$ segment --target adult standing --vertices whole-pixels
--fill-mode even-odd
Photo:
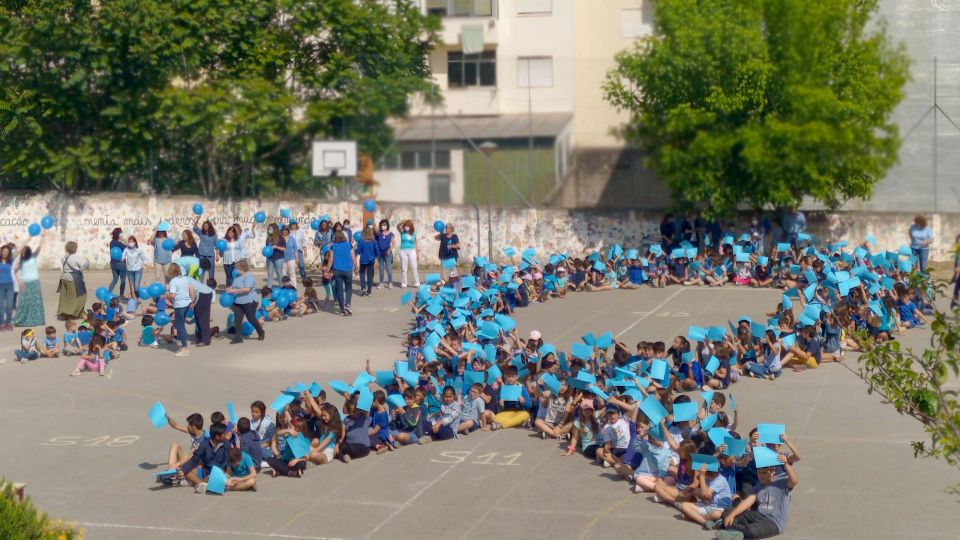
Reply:
[[[372,221],[362,230],[360,239],[356,244],[355,250],[358,257],[359,267],[360,287],[359,296],[369,296],[372,292],[374,272],[374,265],[379,256],[379,249],[377,240],[375,238]]]
[[[324,219],[320,221],[318,229],[315,234],[313,241],[314,246],[318,249],[318,252],[322,258],[323,252],[323,248],[333,243],[333,231],[329,220]]]
[[[14,305],[14,264],[13,252],[9,246],[3,245],[0,249],[0,331],[9,331],[13,329],[11,322]]]
[[[114,289],[119,280],[120,285],[119,290],[121,299],[125,296],[126,278],[126,265],[122,259],[122,254],[126,246],[121,239],[122,229],[118,227],[111,231],[111,240],[108,245],[110,260],[109,264],[112,274],[112,278],[108,289],[113,295]],[[118,256],[114,257],[115,252]]]
[[[660,241],[661,247],[665,252],[669,253],[674,244],[676,231],[673,219],[673,213],[668,213],[664,215],[659,227],[661,239]]]
[[[920,271],[924,273],[927,271],[927,264],[930,248],[934,239],[932,230],[928,225],[926,218],[921,215],[917,215],[909,229],[909,234],[911,241],[911,251],[917,258]]]
[[[125,264],[126,275],[130,283],[131,296],[134,296],[140,287],[144,269],[147,260],[144,251],[140,248],[137,240],[134,236],[130,236],[124,249],[122,259]]]
[[[278,287],[282,281],[284,261],[284,256],[285,242],[281,237],[280,229],[276,224],[272,223],[268,226],[268,232],[265,245],[273,248],[273,253],[266,259],[267,269],[267,287],[274,288],[274,277]]]
[[[250,271],[248,263],[244,258],[236,262],[236,270],[240,273],[233,281],[232,287],[226,287],[225,292],[234,295],[234,303],[230,306],[234,316],[234,335],[231,344],[238,344],[243,342],[242,335],[242,325],[245,319],[251,323],[258,335],[258,339],[262,341],[265,337],[265,332],[256,317],[256,310],[260,300],[256,288],[256,279]]]
[[[218,235],[212,223],[209,219],[204,221],[199,227],[198,224],[201,216],[197,216],[194,221],[193,230],[199,240],[198,250],[199,252],[199,258],[208,260],[210,264],[210,275],[215,274],[216,262],[217,258],[216,243]]]
[[[375,235],[379,251],[378,259],[379,282],[377,288],[379,289],[385,285],[388,289],[392,288],[392,274],[394,234],[390,229],[390,222],[386,219],[382,219],[379,223],[379,229]],[[386,282],[383,281],[386,274]]]
[[[301,280],[306,279],[306,272],[304,252],[306,243],[306,239],[304,231],[300,229],[299,223],[297,220],[291,219],[289,223],[290,235],[296,242],[296,249],[295,253],[296,257],[296,264]],[[295,282],[295,278],[291,278],[291,281]]]
[[[172,250],[166,249],[163,245],[170,227],[168,222],[160,221],[149,241],[153,248],[153,259],[155,271],[155,280],[160,281],[165,278],[167,268],[172,261]]]
[[[40,246],[35,251],[28,245],[24,245],[21,251],[15,274],[20,284],[20,291],[13,325],[20,327],[28,327],[41,326],[45,324],[45,315],[42,297],[42,290],[39,279],[38,264],[38,259],[40,252]]]
[[[225,283],[228,288],[233,284],[233,273],[237,262],[242,259],[243,247],[238,235],[238,226],[234,225],[227,229],[224,238],[227,244],[227,246],[222,255],[223,265],[226,279]]]
[[[420,286],[417,263],[418,253],[418,246],[415,228],[411,220],[406,220],[398,227],[400,234],[400,244],[401,278],[401,288],[406,288],[408,283],[408,267],[411,269],[415,288]]]
[[[291,285],[296,289],[297,285],[298,257],[297,258],[298,245],[297,241],[293,234],[293,230],[288,226],[281,228],[281,235],[284,241],[284,274],[290,278]]]
[[[197,291],[194,285],[195,281],[182,274],[180,266],[176,264],[169,266],[167,273],[168,287],[167,300],[172,303],[174,310],[174,326],[180,346],[175,356],[180,357],[190,356],[188,345],[188,334],[186,328],[186,313],[197,300]]]
[[[58,317],[65,319],[75,319],[84,317],[85,313],[86,289],[83,273],[89,266],[89,261],[77,254],[77,242],[70,241],[65,244],[65,255],[62,261],[62,273],[58,287],[59,296],[58,311]]]
[[[249,229],[242,229],[239,223],[234,223],[233,226],[237,235],[237,238],[240,244],[240,248],[239,259],[248,259],[248,254],[246,246],[246,242],[256,238],[256,222],[254,221]]]
[[[446,277],[446,270],[444,262],[452,259],[454,267],[456,267],[460,245],[459,239],[455,232],[454,225],[447,223],[444,228],[444,232],[436,235],[435,239],[439,240],[440,244],[439,251],[439,257],[441,264],[441,274]]]
[[[341,315],[348,316],[352,315],[351,305],[352,295],[353,271],[358,265],[350,243],[343,231],[337,231],[334,236],[334,242],[331,247],[332,256],[330,260],[330,266],[323,271],[332,273],[333,292],[339,306]]]
[[[214,289],[205,282],[207,275],[211,276],[209,282],[215,285],[216,283],[213,277],[213,269],[206,275],[199,280],[191,280],[197,294],[194,306],[194,318],[196,325],[196,329],[195,338],[197,347],[202,347],[209,346],[211,342],[210,318],[212,301],[214,294]],[[204,267],[206,263],[201,262]]]

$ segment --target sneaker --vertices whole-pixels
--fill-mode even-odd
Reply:
[[[381,455],[384,453],[388,451],[388,449],[386,445],[381,445],[376,448],[376,453],[377,455]]]
[[[22,364],[26,364],[29,362],[27,358],[23,357],[25,358],[20,358],[19,361]]]
[[[502,424],[498,422],[493,422],[490,427],[490,428],[492,431],[496,431],[502,428]]]
[[[175,353],[175,357],[185,357],[190,356],[191,353],[190,353],[189,349],[184,348]]]
[[[417,281],[414,285],[415,288],[418,288],[422,285],[418,282]]]
[[[704,529],[708,530],[712,530],[716,528],[717,528],[718,522],[717,520],[707,520],[704,524]]]
[[[636,485],[632,486],[631,491],[635,494],[641,494],[643,493],[643,489],[639,485]]]
[[[155,349],[158,348],[159,348],[159,343],[156,341],[154,341],[150,346],[150,347]]]
[[[741,540],[744,538],[744,534],[738,531],[723,530],[717,532],[714,537],[715,540]]]
[[[383,288],[383,284],[377,284],[376,287],[377,290],[381,290]]]
[[[105,371],[102,369],[100,369],[99,372],[99,376],[103,377],[104,375],[105,377]]]
[[[541,431],[540,434],[540,438],[543,440],[545,440],[547,437],[546,433]]]
[[[195,486],[195,492],[202,495],[205,494],[207,487],[207,483],[205,482],[201,482]]]
[[[653,498],[653,502],[658,504],[662,502],[661,501],[660,498],[656,495],[654,495]]]
[[[385,285],[386,289],[391,290],[392,290],[392,284],[389,283]]]
[[[341,461],[346,464],[350,463],[351,459],[351,458],[349,455],[345,454],[341,456]]]
[[[609,462],[608,462],[604,460],[601,464],[602,468],[609,468],[610,466]]]
[[[71,377],[75,377],[81,375],[81,371],[74,369],[70,374]]]
[[[429,444],[432,442],[432,438],[429,436],[425,435],[425,436],[419,438],[418,443],[420,445],[424,445]]]
[[[352,316],[353,315],[351,306],[347,305],[345,308],[346,313],[348,316]]]

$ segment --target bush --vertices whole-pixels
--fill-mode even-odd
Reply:
[[[4,486],[0,494],[0,538],[7,540],[37,540],[41,539],[62,540],[83,539],[83,532],[57,520],[52,521],[43,513],[36,509],[28,498],[21,503],[14,492],[12,483],[8,483],[0,477],[0,485]]]

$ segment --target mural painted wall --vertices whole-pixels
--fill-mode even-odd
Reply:
[[[43,269],[59,269],[65,241],[73,240],[79,244],[79,252],[90,260],[93,268],[105,268],[109,261],[108,244],[110,231],[117,227],[123,228],[124,236],[133,235],[144,245],[161,219],[172,223],[174,234],[193,225],[192,205],[199,201],[205,209],[204,219],[210,219],[221,234],[232,222],[250,228],[254,213],[261,210],[268,214],[268,222],[285,223],[290,220],[280,217],[280,208],[286,208],[308,231],[311,220],[327,213],[335,220],[350,219],[355,231],[363,216],[362,204],[354,202],[333,203],[307,200],[200,200],[190,197],[143,196],[132,194],[106,194],[66,198],[55,194],[21,194],[5,193],[0,196],[0,241],[20,245],[29,238],[27,227],[47,214],[56,217],[56,226],[31,242],[32,246],[42,246],[40,261]],[[625,247],[641,247],[657,239],[661,213],[633,211],[607,212],[554,209],[500,209],[492,216],[495,260],[502,260],[501,248],[511,245],[519,250],[534,246],[542,256],[555,252],[581,253],[618,243]],[[436,206],[384,203],[377,208],[375,219],[387,218],[393,226],[405,219],[413,220],[418,231],[422,264],[437,263],[438,244],[431,225],[437,220],[454,224],[462,243],[461,260],[477,254],[486,255],[487,233],[485,209],[471,206]],[[845,239],[855,243],[872,233],[877,239],[880,249],[894,249],[908,242],[907,230],[914,217],[906,214],[808,213],[808,230],[824,242]],[[930,215],[936,242],[931,254],[933,260],[951,260],[955,237],[960,233],[960,214]],[[257,225],[257,239],[247,245],[254,266],[263,267],[265,259],[259,254],[265,235],[265,225]],[[307,262],[318,257],[317,250],[310,244],[306,252]],[[743,224],[729,223],[729,230],[743,230]]]

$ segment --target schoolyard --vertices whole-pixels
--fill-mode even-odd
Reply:
[[[5,436],[0,475],[25,483],[36,505],[53,516],[78,523],[90,539],[255,538],[620,538],[642,536],[662,538],[708,538],[713,535],[677,518],[678,512],[630,492],[627,484],[579,456],[561,457],[561,447],[524,429],[472,434],[457,440],[404,448],[381,456],[309,468],[302,480],[259,476],[258,492],[199,496],[188,488],[163,488],[153,482],[153,473],[164,468],[169,443],[189,439],[171,429],[155,430],[147,419],[147,410],[158,399],[179,422],[194,411],[206,417],[232,399],[243,417],[254,399],[270,403],[279,391],[295,381],[327,383],[332,379],[351,381],[369,357],[375,369],[388,369],[401,355],[400,338],[412,316],[399,305],[400,289],[355,299],[352,319],[324,313],[267,325],[267,340],[229,347],[224,339],[185,358],[175,358],[172,351],[136,348],[139,320],[129,322],[131,349],[110,365],[106,376],[69,377],[75,358],[44,359],[23,366],[11,360],[20,332],[0,333],[0,426]],[[793,494],[786,538],[956,538],[960,527],[960,498],[943,490],[960,481],[960,474],[946,464],[913,458],[909,440],[926,440],[919,424],[867,393],[865,384],[844,365],[829,364],[800,374],[788,372],[775,382],[745,379],[732,387],[740,412],[741,434],[759,422],[784,423],[804,457],[797,467],[800,483]],[[780,297],[776,290],[674,288],[577,294],[516,311],[520,334],[539,328],[547,342],[565,349],[587,332],[611,331],[630,346],[642,339],[670,341],[692,324],[721,324],[742,314],[762,319]],[[48,321],[53,321],[57,273],[42,274]],[[902,338],[907,345],[922,349],[930,334],[920,329]],[[90,273],[86,279],[92,290],[108,281],[107,273]],[[224,325],[226,310],[214,305],[214,323]],[[52,322],[62,335],[63,322]]]

